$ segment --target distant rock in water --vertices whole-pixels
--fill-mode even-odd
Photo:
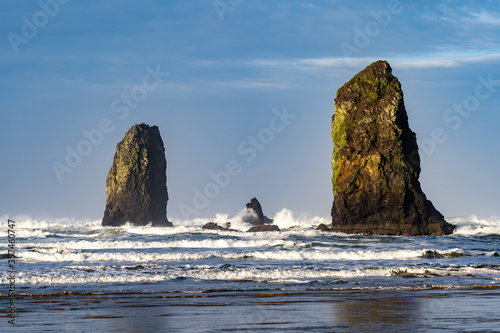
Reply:
[[[136,124],[130,128],[121,142],[117,144],[116,151],[111,168],[106,179],[106,191],[107,197],[106,206],[102,226],[120,226],[128,222],[137,226],[144,226],[150,223],[154,226],[172,226],[172,223],[167,220],[166,209],[168,198],[166,182],[166,162],[164,145],[157,126],[149,126],[145,124]]]
[[[281,231],[279,227],[276,225],[266,225],[262,224],[260,225],[251,227],[247,232],[257,232],[274,231]]]
[[[243,222],[245,222],[254,225],[269,224],[273,223],[273,220],[266,217],[263,213],[262,208],[259,202],[256,198],[252,198],[250,202],[246,204],[247,214],[242,218]]]
[[[442,235],[451,234],[455,227],[445,221],[443,215],[437,211],[422,191],[418,178],[420,174],[420,161],[415,133],[409,127],[400,82],[393,76],[391,66],[386,61],[377,61],[359,73],[338,90],[335,102],[335,114],[332,118],[332,135],[334,146],[332,159],[333,175],[332,179],[334,198],[332,210],[332,231],[350,233],[389,235]]]
[[[318,226],[316,229],[316,230],[323,231],[330,231],[330,228],[324,224],[323,223],[319,225]]]
[[[221,230],[232,231],[236,231],[238,230],[231,229],[231,224],[230,222],[226,222],[223,226],[221,226],[214,222],[209,222],[204,225],[203,225],[202,229],[211,230]]]

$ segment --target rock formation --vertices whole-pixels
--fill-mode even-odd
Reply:
[[[266,217],[263,213],[262,208],[259,202],[256,198],[252,198],[250,202],[246,204],[246,207],[247,211],[246,215],[242,218],[243,222],[249,223],[256,226],[258,225],[265,224],[269,224],[273,223],[273,220]]]
[[[377,61],[359,73],[338,90],[335,102],[335,114],[332,118],[332,135],[334,146],[332,159],[333,177],[332,177],[334,200],[331,212],[332,218],[332,231],[350,233],[390,235],[443,235],[452,233],[455,227],[444,220],[443,215],[438,212],[422,191],[419,183],[420,165],[416,136],[409,128],[400,82],[392,74],[392,69],[386,61]]]
[[[330,231],[330,228],[326,225],[322,223],[316,228],[316,230],[323,231]]]
[[[257,232],[274,231],[281,231],[277,225],[266,225],[262,224],[260,225],[254,226],[250,228],[247,232]]]
[[[234,229],[229,228],[231,227],[231,223],[230,222],[226,222],[223,226],[221,226],[214,222],[209,222],[204,225],[203,225],[202,229],[211,230],[217,230],[234,231],[238,231]]]
[[[173,226],[166,218],[166,209],[168,198],[166,182],[166,162],[164,145],[157,126],[149,126],[145,124],[139,124],[131,127],[121,142],[117,144],[116,151],[111,168],[106,179],[106,191],[107,197],[106,206],[102,226],[120,226],[128,222],[137,226],[144,226],[150,224],[154,226]]]

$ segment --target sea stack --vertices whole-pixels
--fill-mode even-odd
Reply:
[[[405,235],[410,236],[451,234],[455,227],[445,221],[443,216],[426,197],[419,184],[420,162],[415,134],[409,127],[400,82],[392,74],[392,69],[386,61],[377,61],[364,69],[338,90],[335,100],[335,113],[332,119],[332,137],[334,146],[332,160],[333,175],[332,179],[334,198],[332,210],[332,231],[374,235]]]
[[[132,126],[125,135],[122,141],[117,144],[112,166],[106,180],[106,191],[107,197],[106,206],[102,226],[121,226],[128,222],[133,225],[140,226],[150,225],[155,226],[173,226],[168,220],[166,214],[166,209],[168,198],[166,182],[166,162],[164,145],[157,126],[150,126],[143,123]]]
[[[264,224],[269,224],[273,223],[273,220],[268,218],[269,217],[264,216],[260,202],[255,198],[255,197],[251,199],[250,203],[247,203],[246,206],[247,211],[246,215],[242,218],[243,222],[246,222],[255,226],[261,225]]]

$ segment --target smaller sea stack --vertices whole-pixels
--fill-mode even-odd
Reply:
[[[268,218],[269,217],[264,216],[261,205],[255,197],[251,199],[250,203],[247,203],[246,206],[247,211],[246,215],[242,218],[243,222],[245,222],[253,225],[256,226],[264,224],[269,224],[273,223],[273,220]]]

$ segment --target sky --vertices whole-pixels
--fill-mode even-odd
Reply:
[[[499,129],[500,125],[500,19],[498,2],[485,0],[341,1],[246,0],[146,1],[118,0],[100,1],[54,0],[27,1],[5,0],[0,2],[0,142],[2,161],[0,165],[0,215],[12,217],[101,219],[106,205],[105,182],[117,144],[132,125],[142,122],[159,127],[165,145],[167,162],[168,219],[177,220],[214,217],[217,213],[237,214],[253,196],[258,198],[270,218],[285,207],[299,216],[329,217],[332,202],[331,167],[332,142],[329,129],[336,91],[355,74],[376,60],[387,60],[402,85],[410,126],[417,136],[422,161],[421,185],[427,196],[444,216],[500,217]]]

